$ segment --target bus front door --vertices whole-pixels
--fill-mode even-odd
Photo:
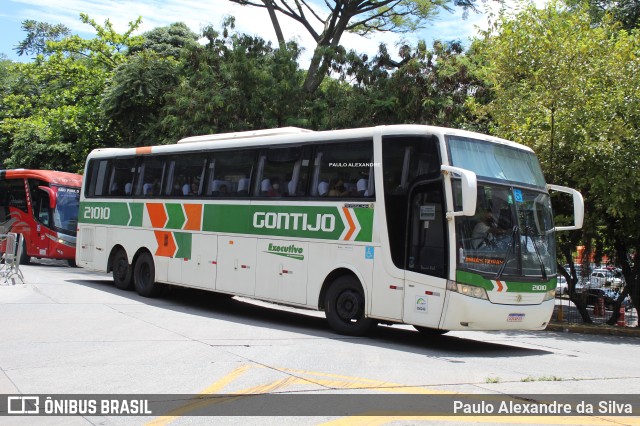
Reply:
[[[447,234],[442,181],[439,179],[414,185],[410,193],[408,211],[407,236],[407,246],[405,262],[406,279],[403,322],[411,324],[431,328],[437,328],[440,322],[446,292],[447,254]]]
[[[51,211],[49,197],[47,193],[39,189],[32,192],[32,201],[33,215],[35,219],[35,223],[31,231],[31,245],[35,250],[34,256],[41,256],[45,257],[50,255],[51,244],[52,240],[55,236],[51,235],[48,229],[51,225]]]

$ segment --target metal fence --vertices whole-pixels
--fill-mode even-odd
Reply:
[[[22,243],[22,235],[11,233],[6,234],[0,234],[0,284],[16,284],[16,280],[20,280],[20,282],[24,283],[24,277],[20,269],[20,260],[22,253],[23,244]]]
[[[556,305],[552,320],[559,323],[576,324],[585,324],[582,317],[573,303],[569,299],[567,295],[556,298]],[[588,306],[587,310],[591,319],[593,324],[598,325],[606,325],[607,321],[612,317],[613,311],[608,307],[603,304],[597,304],[594,306]],[[615,325],[622,327],[638,327],[638,313],[634,307],[625,309],[623,306],[618,319]]]

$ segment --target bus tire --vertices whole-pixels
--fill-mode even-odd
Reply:
[[[138,294],[144,297],[157,297],[163,290],[163,285],[155,282],[155,268],[152,256],[147,252],[143,252],[138,258],[135,263],[133,275],[135,288]]]
[[[331,328],[340,334],[354,336],[362,336],[368,334],[374,330],[378,323],[373,319],[365,317],[365,298],[359,282],[354,276],[346,275],[338,278],[332,283],[325,296],[325,314]]]
[[[132,266],[130,265],[125,251],[119,248],[113,256],[111,267],[114,284],[118,289],[127,290],[133,289],[133,275]]]
[[[26,248],[27,250],[26,244],[26,240],[23,234],[22,236],[21,242],[22,248],[22,250],[19,262],[21,265],[25,265],[30,264],[31,258],[27,253]]]
[[[77,264],[75,259],[68,259],[67,262],[69,266],[70,267],[74,268],[77,267]]]
[[[414,325],[413,327],[422,335],[425,337],[435,337],[443,335],[449,332],[449,330],[446,330]]]

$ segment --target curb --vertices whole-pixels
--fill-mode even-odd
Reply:
[[[550,322],[544,331],[579,333],[588,334],[609,335],[635,337],[640,337],[640,328],[636,327],[624,327],[604,325],[574,324]]]

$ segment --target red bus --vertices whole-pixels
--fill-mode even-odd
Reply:
[[[15,169],[13,170],[0,170],[0,234],[14,232],[23,236],[23,249],[20,264],[29,263],[31,257],[39,258],[66,259],[71,266],[75,266],[77,225],[80,189],[82,184],[82,175],[55,171],[41,170]]]

